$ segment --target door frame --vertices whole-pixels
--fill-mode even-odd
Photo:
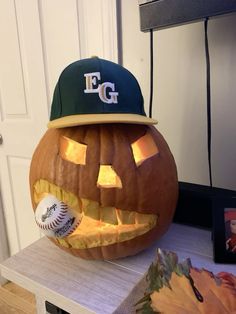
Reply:
[[[8,243],[6,229],[5,224],[5,220],[2,203],[1,194],[0,195],[0,263],[6,259],[10,256],[9,253]],[[7,282],[6,278],[5,280],[0,274],[0,286],[1,286]]]

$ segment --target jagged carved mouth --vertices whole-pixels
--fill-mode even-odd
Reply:
[[[82,249],[109,245],[120,242],[130,240],[147,232],[156,226],[158,218],[158,216],[153,214],[143,214],[133,211],[118,209],[114,207],[101,207],[98,202],[86,199],[80,199],[75,194],[68,192],[46,180],[40,179],[34,185],[33,198],[36,205],[47,195],[50,194],[54,195],[57,199],[67,204],[73,211],[84,214],[80,224],[73,233],[66,237],[61,239],[55,238],[58,243],[66,247],[71,247],[77,249]]]

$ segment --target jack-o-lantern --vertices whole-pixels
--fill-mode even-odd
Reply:
[[[117,82],[105,76],[105,82],[101,83],[102,73],[97,68],[81,69],[80,64],[101,63],[108,68],[112,67],[125,72],[137,90],[133,98],[138,99],[136,94],[140,92],[137,82],[131,74],[120,66],[110,62],[96,58],[76,62],[70,66],[62,73],[55,91],[49,128],[37,147],[32,159],[30,175],[31,196],[34,210],[47,195],[52,195],[79,215],[80,219],[77,227],[64,237],[49,237],[53,242],[63,249],[75,255],[89,259],[112,259],[134,254],[147,247],[166,231],[172,219],[178,194],[176,166],[172,155],[167,144],[161,135],[154,127],[146,124],[153,124],[155,121],[144,116],[143,111],[132,114],[127,112],[116,114],[102,113],[94,115],[90,112],[83,113],[75,111],[74,99],[78,99],[77,90],[80,85],[84,97],[88,96],[97,97],[103,106],[117,106],[122,95],[122,89]],[[71,77],[75,77],[82,71],[83,75],[74,89],[75,84]],[[68,114],[70,105],[69,95],[73,101],[73,114]],[[64,114],[62,108],[66,102],[66,109]],[[57,117],[58,105],[61,109]],[[84,84],[79,82],[84,79]]]

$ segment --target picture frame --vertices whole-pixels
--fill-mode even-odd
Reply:
[[[236,196],[227,197],[214,197],[212,209],[213,223],[212,233],[213,245],[214,261],[217,263],[236,263]]]

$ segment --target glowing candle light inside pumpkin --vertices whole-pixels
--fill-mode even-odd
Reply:
[[[64,159],[76,164],[85,165],[86,163],[86,155],[87,145],[79,143],[75,141],[64,136],[63,135],[60,139],[60,156]]]
[[[122,188],[122,185],[121,180],[114,170],[111,165],[101,165],[100,168],[98,177],[97,184],[98,187],[111,188],[115,187],[118,188]]]
[[[167,226],[170,222],[172,215],[164,215],[161,209],[173,214],[173,208],[177,195],[177,185],[174,161],[166,143],[155,129],[140,125],[105,125],[88,125],[71,128],[49,130],[35,152],[31,168],[31,190],[35,211],[46,194],[51,194],[61,201],[77,214],[82,216],[81,222],[71,234],[63,235],[53,232],[52,236],[48,235],[52,241],[60,247],[84,258],[115,258],[132,254],[144,248],[161,234],[163,230],[158,231],[160,226]],[[54,167],[47,167],[44,160],[50,160],[50,166],[54,161]],[[160,189],[165,192],[159,199],[157,193]],[[52,144],[55,149],[51,150],[44,150]],[[83,157],[77,158],[73,148]],[[123,241],[128,248],[124,249]],[[69,180],[72,175],[74,180]],[[149,175],[153,168],[153,174]],[[136,193],[137,189],[142,193]]]
[[[133,143],[131,145],[136,165],[139,166],[143,163],[146,159],[151,157],[158,153],[159,153],[158,149],[153,139],[149,133],[146,134]]]

